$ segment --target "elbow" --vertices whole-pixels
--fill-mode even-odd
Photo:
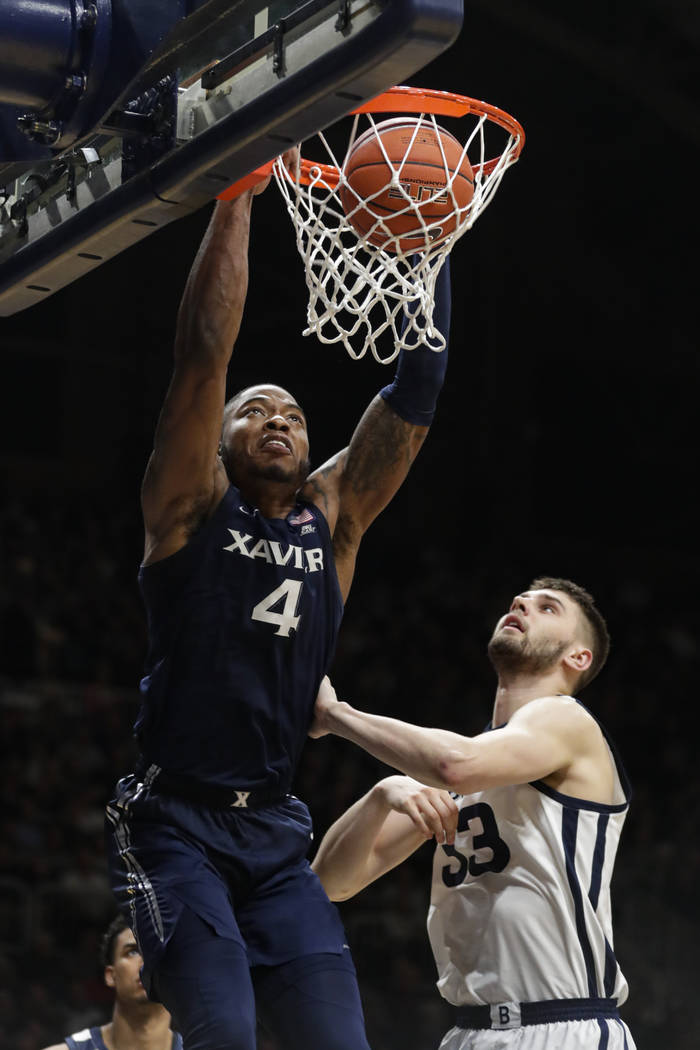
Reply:
[[[358,888],[344,884],[339,880],[335,880],[321,877],[321,883],[330,901],[337,903],[345,901],[351,898],[358,892]]]
[[[357,890],[343,887],[331,887],[330,892],[326,891],[330,901],[336,903],[340,903],[346,901],[351,898],[356,894]]]
[[[325,892],[331,902],[342,902],[354,896],[358,889],[349,884],[347,879],[342,879],[342,872],[335,875],[325,867],[322,861],[316,858],[311,866],[313,870],[318,877]]]
[[[447,750],[438,757],[436,767],[436,780],[442,789],[459,794],[464,794],[476,789],[471,785],[468,770],[468,763],[463,753],[453,750]]]

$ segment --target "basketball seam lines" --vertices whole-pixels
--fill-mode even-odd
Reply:
[[[444,165],[416,160],[412,160],[402,168],[393,168],[392,170],[402,176],[407,166],[412,165],[420,166],[422,168],[434,168],[440,170],[444,175],[445,169]],[[380,161],[369,162],[358,165],[344,172],[347,180],[351,175],[363,169],[377,167],[387,167],[387,162],[383,159]],[[473,186],[474,180],[459,170],[449,173],[456,178],[462,178]],[[404,181],[412,181],[407,176]]]

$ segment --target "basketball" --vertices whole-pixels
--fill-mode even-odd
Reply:
[[[444,128],[410,117],[399,117],[383,121],[368,129],[357,139],[349,153],[343,169],[346,181],[340,186],[340,198],[348,223],[371,244],[391,252],[422,251],[445,240],[454,230],[473,196],[474,174],[461,143]],[[391,185],[393,172],[399,172],[399,185]],[[447,187],[453,174],[452,193]],[[371,229],[381,219],[384,225]]]

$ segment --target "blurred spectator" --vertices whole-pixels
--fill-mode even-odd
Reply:
[[[122,916],[118,915],[110,924],[102,938],[100,946],[100,962],[103,970],[102,986],[110,990],[109,998],[113,1000],[110,1019],[105,1023],[79,1022],[78,1030],[66,1034],[61,1041],[46,1050],[103,1050],[107,1047],[122,1050],[182,1050],[182,1038],[171,1030],[170,1016],[161,1004],[150,1002],[139,976],[143,962],[133,933]],[[84,995],[88,1002],[96,1000],[100,993],[78,984],[74,991],[77,996]]]

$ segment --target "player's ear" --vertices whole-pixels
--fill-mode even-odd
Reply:
[[[112,965],[108,965],[104,971],[104,980],[105,984],[109,987],[115,987],[115,983],[114,968]]]
[[[579,644],[572,648],[564,658],[564,665],[573,671],[580,674],[589,668],[592,662],[592,652],[590,648]]]

